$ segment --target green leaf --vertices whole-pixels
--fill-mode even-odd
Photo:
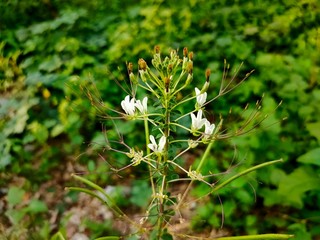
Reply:
[[[320,142],[320,122],[317,122],[313,123],[307,123],[306,126],[307,130],[309,131],[311,135],[317,138],[318,142]]]
[[[58,55],[54,55],[49,57],[40,64],[39,69],[42,70],[49,72],[51,72],[59,68],[62,64],[62,62]]]
[[[8,192],[7,196],[7,200],[9,204],[9,206],[13,207],[21,202],[22,202],[25,192],[24,190],[17,187],[11,187]]]
[[[12,224],[13,223],[15,225],[19,224],[19,223],[23,217],[24,217],[26,213],[25,209],[10,209],[6,211],[5,214],[10,220]]]
[[[299,162],[307,164],[314,164],[320,166],[320,148],[316,148],[300,156],[297,160]]]
[[[88,163],[88,169],[91,173],[92,172],[96,169],[96,165],[94,161],[92,160],[91,159]]]
[[[32,122],[28,127],[28,128],[32,133],[35,138],[36,138],[39,143],[43,143],[48,139],[49,133],[47,128],[43,125],[38,122]]]
[[[133,184],[130,201],[131,202],[137,206],[144,207],[146,206],[149,200],[151,193],[152,193],[150,188],[147,182],[145,181],[140,181],[136,180],[138,181],[134,181],[134,186]]]
[[[277,168],[275,168],[271,170],[270,180],[273,184],[277,185],[282,179],[286,177],[286,173],[282,170]]]
[[[34,35],[40,34],[50,29],[50,26],[49,22],[43,22],[41,23],[35,24],[30,27],[29,28]]]
[[[310,167],[305,166],[297,169],[289,175],[288,175],[280,182],[278,190],[278,194],[282,197],[282,204],[289,205],[299,208],[303,208],[303,199],[305,191],[316,190],[320,190],[320,179],[314,170]]]
[[[294,234],[295,238],[295,239],[312,240],[312,236],[308,230],[305,223],[301,223],[297,222],[299,223],[295,223],[288,226],[288,230]]]
[[[27,210],[31,213],[37,213],[44,212],[48,211],[47,205],[42,201],[36,199],[32,199],[28,207],[27,206]]]
[[[61,134],[65,130],[63,125],[62,124],[58,124],[56,125],[52,128],[50,136],[53,137],[55,137]]]

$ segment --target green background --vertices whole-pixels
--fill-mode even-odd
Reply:
[[[225,59],[231,64],[231,71],[244,61],[239,78],[254,68],[254,72],[246,82],[226,97],[210,105],[212,114],[217,117],[220,113],[226,117],[226,126],[237,127],[237,120],[227,116],[231,107],[238,116],[247,103],[254,104],[264,94],[262,113],[270,115],[255,133],[217,143],[206,166],[211,172],[225,171],[231,163],[238,166],[233,171],[240,171],[254,165],[283,157],[284,163],[263,169],[237,181],[219,194],[224,210],[224,229],[231,235],[266,233],[294,233],[297,240],[320,239],[320,87],[320,2],[315,0],[275,1],[221,1],[193,0],[180,2],[174,1],[150,1],[56,0],[28,1],[0,0],[0,7],[0,172],[0,195],[1,203],[0,230],[7,239],[23,239],[23,235],[37,239],[47,239],[59,230],[67,234],[66,224],[68,217],[62,214],[78,202],[78,194],[64,192],[64,187],[74,184],[68,176],[73,172],[82,171],[92,180],[103,185],[118,185],[114,198],[124,207],[138,209],[146,204],[139,192],[148,192],[148,187],[142,179],[130,182],[116,180],[108,173],[108,166],[98,155],[99,149],[87,143],[101,141],[102,123],[110,130],[113,124],[97,116],[102,112],[90,104],[85,93],[81,92],[80,83],[95,92],[90,82],[94,81],[106,105],[120,110],[120,102],[126,94],[113,80],[117,80],[123,85],[127,78],[125,62],[133,62],[137,70],[137,60],[142,57],[149,63],[155,45],[160,45],[165,54],[171,50],[185,47],[194,52],[194,85],[203,86],[205,68],[211,68],[211,84],[207,94],[212,97],[219,87]],[[195,232],[204,232],[221,227],[221,206],[217,197],[196,207],[197,216],[190,220]],[[115,232],[109,222],[93,221],[83,218],[82,226],[92,238]],[[133,132],[135,125],[127,127],[119,126],[120,131],[130,136],[128,141],[133,144],[139,133]],[[122,194],[128,186],[131,190],[130,202]],[[199,185],[192,193],[199,196],[204,190]],[[52,221],[52,211],[58,214]]]

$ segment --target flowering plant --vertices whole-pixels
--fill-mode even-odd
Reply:
[[[250,115],[236,131],[228,132],[223,128],[223,121],[222,117],[216,122],[211,121],[205,116],[206,106],[232,90],[242,83],[250,74],[249,72],[242,80],[235,83],[235,76],[228,81],[224,73],[218,96],[207,100],[210,83],[210,70],[205,70],[205,80],[200,88],[196,87],[193,94],[188,94],[193,77],[193,53],[186,48],[183,49],[183,56],[182,60],[174,49],[169,56],[162,58],[159,47],[157,45],[152,61],[153,70],[149,67],[145,60],[139,58],[138,65],[138,77],[133,72],[133,63],[128,64],[128,73],[131,85],[131,92],[121,102],[121,110],[110,110],[106,118],[130,121],[144,121],[145,145],[141,150],[135,146],[128,146],[123,140],[119,141],[128,151],[121,151],[114,148],[111,141],[107,140],[106,149],[122,153],[130,159],[130,163],[120,168],[113,167],[110,169],[118,173],[129,167],[139,167],[142,163],[147,166],[149,173],[149,181],[152,191],[149,203],[144,215],[138,222],[132,220],[122,211],[108,194],[102,188],[82,177],[74,175],[75,178],[96,190],[96,192],[84,188],[70,187],[70,189],[81,191],[96,197],[109,206],[116,215],[133,226],[131,235],[137,236],[143,239],[171,239],[175,236],[190,237],[186,234],[177,233],[169,227],[175,220],[184,221],[184,217],[181,211],[185,204],[189,192],[195,182],[200,182],[210,187],[206,195],[214,194],[235,179],[259,168],[282,161],[281,159],[257,165],[237,174],[222,182],[212,181],[212,174],[206,174],[202,170],[211,151],[215,141],[229,137],[242,135],[254,129],[256,125],[262,122],[266,117],[259,114],[260,102],[257,103],[255,112]],[[198,146],[205,149],[199,163],[194,163],[187,168],[179,162],[186,152]],[[291,235],[271,234],[250,236],[250,239],[289,239]],[[189,181],[187,186],[181,193],[173,194],[172,185],[180,181]],[[184,112],[184,106],[188,106],[190,102],[194,104],[194,110]],[[141,100],[137,98],[139,88],[147,95]],[[238,239],[238,237],[223,237],[217,239]],[[230,68],[225,62],[225,74]],[[153,134],[149,133],[152,127]],[[117,116],[110,115],[115,112]],[[178,136],[182,132],[183,137]],[[115,240],[121,237],[114,237]],[[150,102],[155,102],[151,106]],[[187,176],[182,178],[180,175]]]

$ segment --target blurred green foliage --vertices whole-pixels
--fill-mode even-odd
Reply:
[[[239,171],[251,165],[280,158],[286,159],[282,165],[273,166],[250,174],[250,178],[241,179],[207,203],[198,207],[196,218],[192,220],[195,228],[221,227],[221,211],[220,198],[223,206],[224,226],[234,235],[252,233],[275,232],[287,232],[296,234],[296,239],[313,239],[320,234],[320,193],[319,189],[320,97],[320,27],[320,2],[315,0],[263,1],[232,1],[228,0],[218,1],[192,0],[178,4],[174,0],[138,1],[69,0],[21,1],[0,1],[1,16],[0,75],[0,181],[1,195],[8,203],[5,216],[0,218],[4,222],[8,221],[13,227],[22,226],[27,229],[38,229],[49,209],[41,198],[31,198],[27,206],[19,206],[19,201],[26,192],[35,193],[42,181],[51,179],[52,170],[63,171],[65,162],[72,156],[77,156],[89,148],[85,143],[98,140],[101,144],[101,122],[109,129],[114,125],[96,116],[100,111],[92,106],[79,87],[93,80],[104,101],[108,106],[118,108],[125,93],[112,80],[117,79],[122,85],[126,82],[126,62],[136,62],[141,57],[148,59],[154,46],[158,44],[165,50],[187,47],[195,52],[194,84],[202,84],[204,80],[204,71],[208,66],[212,72],[210,92],[216,93],[222,74],[224,58],[235,68],[241,61],[246,61],[239,76],[255,68],[254,73],[247,81],[227,97],[211,104],[213,119],[217,119],[220,112],[226,117],[226,124],[230,129],[237,122],[228,115],[231,107],[235,115],[241,115],[242,109],[247,103],[254,104],[264,93],[263,110],[266,114],[274,111],[281,100],[283,105],[273,113],[257,132],[225,142],[219,142],[207,166],[208,172],[224,172],[235,158],[233,171]],[[113,184],[115,180],[107,176],[108,166],[94,153],[89,152],[80,162],[88,166],[88,173],[91,178],[104,184]],[[147,190],[140,180],[132,183],[131,202],[136,202],[136,206],[144,206],[143,198],[137,192]],[[38,233],[45,239],[57,229],[49,227],[47,222],[41,227],[49,229]],[[15,176],[24,177],[26,181],[21,189],[14,186],[13,180]],[[202,190],[200,185],[194,189],[194,195],[201,195]],[[37,220],[26,224],[26,214]],[[134,132],[128,141],[136,145]],[[95,227],[90,223],[88,228],[94,231]],[[236,157],[233,150],[232,144],[236,146]]]

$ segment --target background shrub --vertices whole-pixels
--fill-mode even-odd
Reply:
[[[254,72],[244,84],[227,97],[211,106],[213,112],[223,112],[229,125],[235,124],[235,120],[227,115],[231,107],[235,116],[240,115],[244,106],[248,103],[254,104],[264,93],[263,110],[266,114],[272,112],[282,100],[282,105],[268,119],[256,133],[218,143],[208,167],[213,172],[224,171],[230,164],[234,154],[232,144],[237,147],[235,163],[240,163],[236,171],[251,165],[280,158],[286,159],[283,164],[264,169],[236,182],[230,189],[220,193],[224,208],[225,220],[224,226],[233,234],[272,232],[290,232],[296,234],[297,239],[311,239],[320,234],[319,221],[319,203],[320,129],[319,106],[320,102],[319,77],[320,42],[319,38],[320,3],[312,0],[278,1],[214,1],[192,0],[179,4],[174,1],[111,1],[107,3],[101,0],[89,1],[75,0],[23,1],[1,1],[0,94],[0,177],[1,202],[6,202],[5,215],[0,218],[3,225],[25,229],[43,229],[38,233],[48,237],[59,228],[64,229],[62,218],[57,218],[54,226],[49,224],[49,207],[61,213],[68,207],[66,203],[48,203],[43,193],[37,195],[44,181],[49,181],[57,177],[55,171],[63,175],[68,163],[87,166],[81,169],[102,184],[122,184],[103,173],[109,169],[87,143],[101,139],[102,122],[109,130],[113,125],[98,116],[101,110],[93,107],[84,92],[77,86],[81,85],[93,91],[92,79],[107,106],[117,106],[126,93],[112,80],[117,79],[123,86],[126,81],[126,61],[136,63],[139,58],[150,59],[153,47],[157,44],[168,53],[170,48],[181,49],[186,46],[195,52],[194,82],[204,82],[204,69],[210,67],[212,74],[210,91],[217,92],[225,58],[234,70],[240,62],[244,61],[239,78],[254,68]],[[221,207],[217,197],[205,205],[198,208],[200,218],[191,220],[196,228],[221,227]],[[60,191],[56,181],[46,192]],[[12,195],[27,203],[20,205],[12,199]],[[194,188],[194,195],[201,194],[201,188]],[[88,152],[74,162],[75,157],[84,152]],[[214,215],[206,215],[209,210],[213,211]],[[45,219],[47,226],[39,225]]]

